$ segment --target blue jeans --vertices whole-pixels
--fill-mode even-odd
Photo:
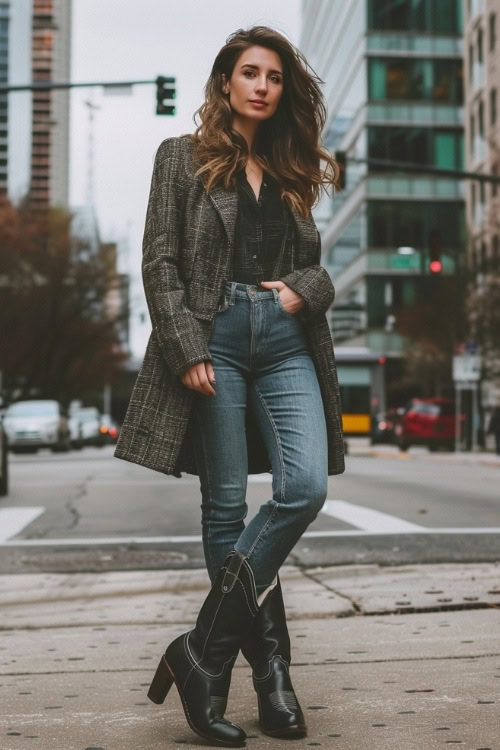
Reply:
[[[209,344],[216,381],[216,397],[195,392],[193,443],[200,478],[203,544],[208,573],[213,582],[229,551],[234,548],[247,557],[254,574],[258,593],[268,586],[307,527],[317,516],[326,499],[328,476],[326,427],[323,404],[314,364],[311,358],[301,312],[293,314],[285,311],[276,289],[259,291],[259,287],[226,280],[214,323]],[[272,498],[263,504],[253,519],[245,527],[248,469],[245,423],[246,408],[253,409],[272,467]]]

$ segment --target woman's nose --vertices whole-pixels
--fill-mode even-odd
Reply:
[[[267,80],[265,79],[261,79],[257,81],[256,90],[256,91],[263,92],[267,91]]]

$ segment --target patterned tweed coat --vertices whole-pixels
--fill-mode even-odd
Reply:
[[[196,177],[190,135],[164,139],[156,154],[147,209],[143,245],[142,275],[152,326],[152,331],[115,450],[114,456],[181,478],[181,471],[198,474],[191,443],[191,415],[195,392],[182,384],[180,376],[186,368],[197,362],[212,359],[208,346],[212,327],[234,244],[234,230],[237,211],[237,188],[216,187],[207,193],[200,177]],[[334,301],[335,291],[328,273],[320,264],[321,254],[320,236],[312,217],[305,219],[292,208],[297,232],[293,256],[286,260],[280,280],[304,297],[306,304],[302,309],[311,353],[319,381],[326,419],[328,443],[328,475],[344,472],[343,442],[340,398],[332,340],[325,313]],[[252,414],[247,409],[248,470],[250,474],[271,471],[270,462]]]

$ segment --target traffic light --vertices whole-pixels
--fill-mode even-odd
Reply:
[[[346,181],[345,174],[346,171],[347,155],[345,151],[335,151],[335,160],[337,163],[340,170],[338,181],[338,186],[340,190],[344,190]]]
[[[156,95],[157,104],[156,109],[156,114],[161,115],[175,115],[175,105],[165,103],[176,98],[175,77],[169,77],[157,76],[156,83],[157,88]]]
[[[441,236],[439,230],[432,230],[430,237],[429,269],[432,274],[438,274],[442,272],[441,251]]]

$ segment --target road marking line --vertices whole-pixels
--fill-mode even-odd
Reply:
[[[45,507],[8,507],[0,509],[0,543],[4,543],[12,537],[19,533],[35,519],[45,511]]]
[[[321,510],[321,512],[350,524],[359,529],[372,532],[391,533],[400,533],[417,531],[426,528],[399,518],[367,507],[341,500],[326,500]]]
[[[202,536],[177,536],[115,537],[87,538],[72,538],[14,539],[0,542],[0,547],[73,546],[92,546],[120,544],[135,544],[140,545],[157,544],[202,543]],[[435,535],[446,534],[450,535],[469,534],[500,534],[500,527],[486,528],[428,528],[422,527],[418,529],[398,532],[355,530],[334,530],[305,532],[301,538],[313,538],[377,536],[398,536],[406,534]]]

